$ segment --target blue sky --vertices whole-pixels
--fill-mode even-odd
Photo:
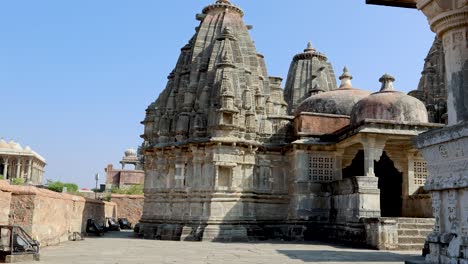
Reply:
[[[2,107],[0,137],[29,145],[47,159],[46,178],[78,183],[82,187],[94,186],[94,174],[99,171],[104,176],[103,170],[108,163],[118,164],[126,148],[139,146],[143,129],[141,125],[147,105],[155,100],[165,85],[167,76],[175,65],[181,47],[189,40],[198,24],[194,16],[213,0],[156,1],[152,0],[86,0],[74,1],[52,0],[0,1],[0,100]],[[244,9],[246,23],[255,26],[251,33],[259,52],[265,55],[270,75],[285,78],[293,55],[305,49],[307,41],[311,41],[316,48],[327,55],[338,75],[346,64],[354,76],[354,86],[375,92],[379,87],[378,79],[386,71],[397,78],[396,88],[406,92],[416,89],[425,57],[434,38],[425,17],[416,10],[383,7],[366,5],[364,0],[291,0],[287,1],[245,0],[232,1]]]

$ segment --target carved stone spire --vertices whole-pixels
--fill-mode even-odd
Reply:
[[[336,81],[335,74],[332,66],[325,55],[319,52],[312,46],[311,42],[309,42],[304,52],[296,55],[294,57],[290,67],[284,93],[284,98],[288,106],[288,113],[292,114],[296,108],[304,100],[309,97],[316,86],[325,91],[335,90],[337,86]]]
[[[253,126],[269,118],[265,113],[265,99],[270,98],[275,102],[271,112],[278,114],[284,112],[285,104],[282,98],[282,91],[276,83],[272,85],[277,80],[269,78],[263,56],[258,53],[242,18],[243,14],[242,10],[227,0],[220,0],[204,8],[202,15],[196,16],[200,23],[188,44],[183,47],[177,64],[168,81],[166,88],[161,94],[153,107],[157,107],[164,116],[159,119],[159,124],[152,125],[154,112],[148,111],[148,117],[143,124],[155,128],[143,136],[155,145],[160,144],[184,143],[201,136],[215,140],[220,137],[235,139],[245,137],[250,140],[265,139],[264,135],[259,135]]]

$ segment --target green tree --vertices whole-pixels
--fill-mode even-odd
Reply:
[[[78,188],[79,188],[77,184],[71,183],[66,183],[62,184],[67,188],[67,192],[70,193],[74,193],[78,192]]]

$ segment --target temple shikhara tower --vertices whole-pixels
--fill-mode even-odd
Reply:
[[[416,98],[397,91],[394,77],[388,74],[375,77],[382,83],[364,90],[353,86],[351,72],[346,66],[340,74],[338,85],[332,63],[309,43],[304,52],[293,56],[283,95],[282,78],[269,76],[264,57],[257,51],[249,33],[250,27],[243,22],[243,11],[228,0],[219,0],[205,8],[196,16],[200,23],[194,35],[183,48],[174,70],[169,74],[166,88],[147,109],[144,121],[145,201],[140,231],[146,238],[175,240],[240,241],[274,238],[290,239],[325,238],[355,243],[382,249],[412,249],[421,247],[429,226],[433,225],[430,196],[422,189],[427,177],[426,163],[421,154],[412,144],[412,137],[442,125],[429,123],[427,105]],[[406,235],[411,231],[421,235],[415,239]]]

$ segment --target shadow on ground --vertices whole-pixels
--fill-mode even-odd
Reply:
[[[373,252],[364,251],[358,252],[343,251],[321,250],[277,250],[277,252],[286,256],[292,259],[303,260],[301,261],[314,263],[315,262],[348,262],[351,260],[355,262],[362,262],[377,263],[382,262],[405,261],[416,261],[424,259],[419,256],[411,256],[390,252],[377,251]]]

